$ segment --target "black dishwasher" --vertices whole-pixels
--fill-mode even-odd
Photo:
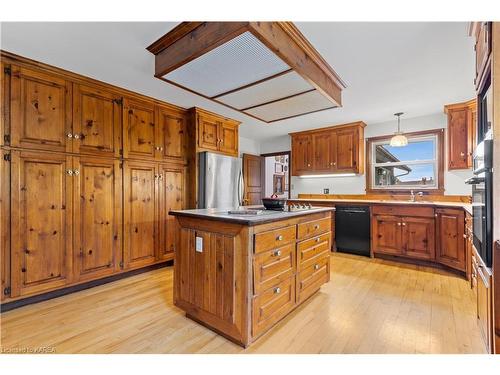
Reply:
[[[337,251],[347,253],[366,256],[370,256],[370,210],[368,206],[341,206],[337,205],[335,213],[335,238]]]

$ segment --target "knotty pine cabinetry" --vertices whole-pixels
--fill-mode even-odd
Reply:
[[[476,100],[472,100],[462,103],[447,105],[443,108],[448,118],[447,140],[448,158],[448,170],[461,169],[467,169],[472,167],[472,160],[476,138],[477,117],[476,108]]]
[[[492,22],[471,22],[469,31],[469,35],[473,36],[475,39],[474,51],[475,49],[476,73],[474,81],[477,90],[481,86],[487,73],[489,67],[489,63],[491,59],[492,43]]]
[[[362,122],[355,122],[331,127],[296,133],[291,133],[292,153],[292,175],[322,174],[343,173],[351,173],[362,174],[364,170],[364,128],[366,125]]]
[[[1,153],[0,222],[2,303],[47,292],[172,259],[177,241],[174,223],[168,215],[169,209],[186,209],[189,193],[186,188],[189,142],[190,115],[187,110],[40,63],[2,52],[1,84],[4,94],[1,111]]]

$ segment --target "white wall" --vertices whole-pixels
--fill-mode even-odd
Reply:
[[[258,141],[240,136],[239,139],[239,148],[240,156],[244,153],[256,155],[260,155],[261,151],[260,150],[260,144]]]
[[[337,177],[305,179],[296,177],[292,177],[291,195],[295,197],[300,193],[311,193],[322,194],[324,188],[330,188],[330,194],[365,194],[366,182],[366,176],[364,175],[349,177]],[[447,127],[447,119],[445,113],[438,113],[436,114],[418,117],[408,119],[402,118],[401,126],[403,131],[408,132],[445,128]],[[464,184],[464,180],[472,175],[470,170],[448,171],[446,167],[447,163],[445,161],[444,186],[446,195],[471,195],[471,189],[469,185]],[[368,124],[365,130],[365,138],[392,134],[396,129],[396,121],[373,124]],[[263,153],[268,152],[290,150],[290,136],[286,135],[287,136],[277,137],[260,144],[260,148]]]

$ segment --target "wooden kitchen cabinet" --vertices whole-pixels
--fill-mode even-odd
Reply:
[[[477,272],[477,319],[482,338],[485,344],[487,353],[492,353],[492,339],[493,335],[492,328],[492,277],[490,271],[485,268],[481,261],[479,261]]]
[[[157,141],[156,147],[157,155],[157,160],[168,162],[181,163],[186,163],[187,159],[187,125],[188,120],[186,111],[175,109],[165,106],[157,106],[157,118],[158,124],[157,129],[158,133],[156,137]]]
[[[175,217],[169,215],[169,211],[174,210],[181,210],[185,208],[186,202],[185,196],[186,192],[185,183],[186,185],[186,171],[184,167],[178,166],[160,165],[159,170],[159,193],[160,197],[159,208],[159,227],[160,241],[158,259],[173,259],[175,249],[177,242],[178,229],[175,221]]]
[[[73,152],[97,156],[118,157],[120,156],[122,129],[121,113],[122,109],[121,103],[122,101],[121,97],[115,93],[104,89],[87,85],[74,85],[73,100],[73,117],[72,136]]]
[[[401,222],[401,218],[399,216],[385,215],[374,215],[372,222],[372,252],[381,253],[392,255],[401,255],[403,254]]]
[[[122,258],[121,238],[122,234],[122,172],[119,159],[106,159],[87,156],[74,157],[73,164],[73,182],[74,186],[73,203],[74,218],[73,223],[73,234],[74,274],[77,281],[93,279],[106,276],[119,271]]]
[[[71,104],[72,92],[72,83],[62,77],[54,74],[49,74],[41,70],[24,68],[16,65],[11,65],[11,101],[10,105],[11,121],[10,145],[15,147],[63,152],[72,152],[72,138],[67,136],[72,133],[71,123],[72,117]]]
[[[155,159],[157,150],[156,139],[157,130],[156,129],[155,107],[154,103],[140,100],[125,98],[123,105],[123,154],[124,158],[141,159]]]
[[[73,182],[71,157],[63,154],[40,153],[29,151],[11,151],[11,158],[11,234],[12,238],[11,251],[11,296],[16,297],[40,292],[60,287],[72,281],[72,266],[73,260],[71,251],[72,247],[72,187]]]
[[[0,302],[9,297],[10,297],[11,290],[10,273],[10,212],[10,164],[7,159],[11,156],[9,151],[3,150],[0,149],[0,177],[1,181],[0,186],[0,257]]]
[[[364,127],[366,126],[362,121],[346,124],[296,133],[291,133],[292,155],[292,175],[298,176],[302,175],[313,174],[352,173],[360,174],[364,172]]]
[[[435,260],[435,222],[434,218],[416,217],[404,217],[402,221],[402,225],[404,248],[405,255],[416,259]]]
[[[472,100],[467,102],[455,104],[447,105],[444,108],[448,118],[447,140],[448,158],[448,170],[461,169],[467,169],[472,167],[472,160],[475,144],[476,123],[477,119],[476,112],[476,101]]]
[[[292,175],[299,175],[305,172],[313,170],[313,157],[314,153],[313,148],[312,135],[308,134],[292,137],[291,151],[292,159]]]
[[[240,122],[227,118],[218,115],[196,107],[191,109],[192,117],[193,118],[197,128],[197,151],[208,151],[217,152],[231,156],[238,156],[239,152],[239,136],[238,127]]]
[[[466,271],[465,236],[465,218],[463,210],[457,209],[452,209],[439,208],[435,209],[437,238],[436,245],[436,259],[441,263],[464,272]]]
[[[125,161],[123,166],[124,170],[123,185],[124,199],[124,247],[123,251],[124,265],[126,269],[141,267],[155,262],[157,257],[157,252],[159,236],[158,229],[158,215],[157,210],[159,199],[158,183],[157,182],[159,176],[158,165],[140,161]]]
[[[471,22],[469,30],[469,34],[475,38],[475,46],[474,44],[476,67],[476,73],[474,81],[477,90],[481,86],[485,76],[485,72],[489,64],[492,48],[492,22]]]

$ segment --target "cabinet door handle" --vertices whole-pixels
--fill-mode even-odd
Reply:
[[[316,230],[319,229],[320,226],[317,224],[315,225],[314,226],[315,231]]]
[[[73,136],[74,139],[80,139],[80,135],[77,133],[76,132]]]
[[[396,224],[399,226],[401,226],[401,223],[399,222]]]
[[[66,170],[66,173],[70,176],[74,175],[73,174],[73,171],[71,169],[67,169],[69,170]]]
[[[464,157],[465,155],[464,151],[463,153],[462,151],[460,154],[461,157]]]
[[[73,171],[74,176],[75,175],[79,175],[79,173],[80,173],[78,169],[77,169]]]
[[[282,241],[283,240],[283,236],[282,235],[278,235],[276,238],[277,241]]]
[[[275,257],[281,256],[281,250],[277,250],[273,252],[273,256],[277,256]]]
[[[318,270],[319,269],[319,265],[317,264],[314,265],[314,270]]]
[[[158,180],[159,178],[160,180],[163,178],[162,174],[159,174],[158,176]]]
[[[309,163],[306,165],[309,167],[312,165]]]
[[[320,238],[318,238],[320,237],[316,238],[315,242],[318,243],[320,242]]]
[[[274,294],[277,294],[281,293],[281,288],[280,287],[276,287],[275,289],[274,287]]]
[[[67,133],[67,137],[69,138],[73,138],[73,134],[71,133]]]
[[[402,223],[402,226],[406,226],[406,223]]]

